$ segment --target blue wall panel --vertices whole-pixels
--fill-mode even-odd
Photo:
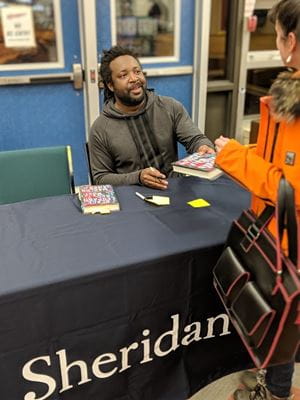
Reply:
[[[1,123],[0,150],[6,150],[35,147],[62,145],[70,144],[72,147],[74,162],[76,184],[87,181],[87,171],[84,150],[85,135],[83,117],[83,93],[74,90],[72,84],[52,84],[50,85],[28,86],[1,87],[0,92],[0,107]]]
[[[181,75],[179,76],[157,77],[152,77],[147,79],[148,85],[149,88],[153,88],[157,94],[167,96],[174,97],[183,104],[190,114],[191,113],[192,105],[192,90],[193,80],[191,75]]]
[[[191,116],[192,104],[192,92],[193,80],[191,75],[182,75],[180,76],[173,76],[161,78],[162,77],[152,78],[148,78],[148,88],[154,88],[156,93],[160,95],[169,96],[174,98],[181,102]],[[178,152],[179,158],[185,157],[186,153],[185,148],[180,144],[178,146]]]

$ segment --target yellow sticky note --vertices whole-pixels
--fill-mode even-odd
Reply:
[[[148,199],[146,198],[145,197],[145,201],[158,205],[169,205],[170,203],[170,198],[166,196],[155,196],[155,195]]]
[[[202,199],[196,199],[187,203],[188,204],[193,207],[195,208],[206,207],[210,206],[210,202],[209,204],[206,200]]]

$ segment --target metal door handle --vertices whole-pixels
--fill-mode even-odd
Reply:
[[[33,84],[65,83],[73,82],[74,89],[78,90],[83,88],[84,72],[82,68],[81,64],[73,64],[73,73],[61,73],[55,74],[35,75],[13,76],[8,76],[0,77],[0,86],[18,85]]]

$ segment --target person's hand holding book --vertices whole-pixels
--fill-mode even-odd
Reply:
[[[220,137],[215,140],[215,145],[217,153],[219,153],[223,148],[229,141],[230,139],[221,135]]]
[[[214,149],[206,145],[204,145],[200,146],[197,150],[197,153],[201,154],[199,155],[208,154],[213,154],[215,153]]]

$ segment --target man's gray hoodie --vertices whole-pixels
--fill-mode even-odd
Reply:
[[[119,185],[138,184],[141,170],[148,167],[154,167],[168,176],[172,170],[171,163],[177,160],[177,142],[181,143],[186,149],[188,153],[193,153],[202,145],[214,146],[211,142],[194,124],[182,104],[170,97],[159,96],[147,89],[145,106],[134,114],[126,114],[115,108],[113,99],[106,102],[103,111],[94,123],[91,129],[89,143],[90,156],[93,179],[95,184],[106,184]]]

